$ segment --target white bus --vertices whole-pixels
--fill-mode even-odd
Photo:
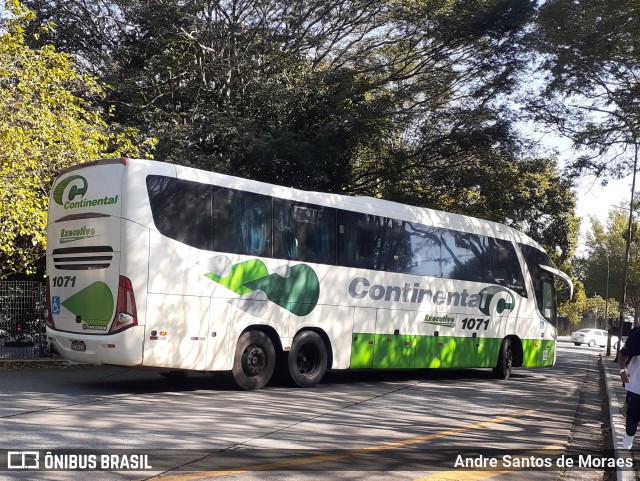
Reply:
[[[153,368],[167,375],[189,371],[229,371],[240,389],[259,389],[267,383],[276,369],[290,377],[294,384],[305,388],[318,384],[327,369],[433,368],[492,367],[497,377],[508,378],[512,367],[553,366],[556,354],[556,276],[570,283],[568,276],[555,269],[542,247],[521,232],[494,222],[376,199],[303,191],[155,161],[122,158],[90,162],[63,171],[52,187],[47,231],[48,337],[54,349],[68,359],[87,363]]]

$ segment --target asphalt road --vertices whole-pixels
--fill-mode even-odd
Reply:
[[[588,379],[597,374],[599,349],[562,342],[555,368],[515,369],[510,381],[493,380],[490,370],[434,370],[382,372],[329,373],[321,384],[310,390],[273,386],[254,392],[238,392],[221,376],[196,374],[181,382],[172,382],[153,372],[107,367],[0,370],[0,479],[84,480],[149,479],[157,476],[166,481],[189,481],[202,479],[269,480],[353,479],[450,480],[556,479],[564,470],[556,464],[571,438],[581,391]],[[22,451],[38,452],[38,463],[63,469],[55,470],[6,470],[7,462],[20,466]],[[97,468],[90,474],[67,469],[72,466],[91,467]],[[151,468],[134,471],[109,468],[135,467],[138,461]],[[496,469],[477,469],[481,466],[491,468],[491,459],[501,462]],[[26,453],[25,466],[35,462],[34,455]],[[602,431],[601,425],[593,424],[594,434]],[[108,469],[100,470],[105,455]]]

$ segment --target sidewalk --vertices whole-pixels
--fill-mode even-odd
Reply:
[[[615,454],[617,459],[635,458],[637,467],[640,457],[634,453],[638,453],[640,449],[640,435],[636,437],[633,450],[626,450],[622,448],[622,439],[625,433],[625,420],[621,411],[625,400],[626,392],[620,379],[620,370],[617,362],[613,362],[616,353],[612,351],[612,355],[608,357],[602,354],[601,361],[601,365],[604,372],[607,393],[609,400],[610,419],[612,430],[612,436]],[[617,481],[633,481],[639,478],[635,470],[625,470],[617,469]]]

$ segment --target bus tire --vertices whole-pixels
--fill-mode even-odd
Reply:
[[[289,373],[292,381],[296,386],[304,388],[312,387],[319,383],[326,371],[328,358],[326,346],[320,335],[313,331],[304,331],[294,338],[291,349],[289,352],[287,361]]]
[[[268,383],[272,376],[275,368],[276,358],[275,349],[273,344],[269,337],[263,332],[252,330],[243,333],[238,340],[235,352],[232,373],[233,380],[240,389],[247,390],[256,390],[261,388]]]
[[[493,372],[496,378],[503,380],[509,379],[513,365],[513,353],[511,345],[511,341],[507,338],[505,338],[502,343],[500,349],[498,357],[497,365],[493,368]]]

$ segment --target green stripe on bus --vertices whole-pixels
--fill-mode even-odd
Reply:
[[[492,367],[496,365],[502,340],[498,338],[479,338],[444,336],[422,336],[383,334],[360,333],[352,335],[351,368],[447,368]],[[529,340],[522,340],[524,357],[522,365],[526,367],[541,366],[552,366],[554,357],[555,341]]]
[[[555,341],[549,340],[522,340],[524,355],[523,366],[527,367],[542,366],[552,366],[554,357],[555,345]],[[545,350],[547,354],[545,355]]]

